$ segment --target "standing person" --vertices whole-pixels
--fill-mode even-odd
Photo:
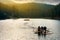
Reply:
[[[39,25],[38,27],[38,35],[42,34],[41,33],[41,29]]]
[[[43,34],[44,28],[45,27],[41,26],[41,34]]]
[[[46,34],[47,28],[48,27],[44,26],[44,34]]]

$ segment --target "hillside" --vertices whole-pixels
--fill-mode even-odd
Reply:
[[[53,16],[53,14],[55,10],[54,10],[56,6],[44,4],[36,3],[32,3],[20,4],[11,4],[13,5],[4,4],[0,3],[0,19],[13,18],[46,18],[44,17],[51,18],[56,16]],[[59,6],[59,8],[60,8],[60,7]]]
[[[56,6],[54,10],[54,12],[56,15],[54,16],[60,17],[60,4]]]

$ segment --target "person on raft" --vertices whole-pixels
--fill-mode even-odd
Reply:
[[[38,26],[38,35],[42,34],[46,34],[47,27],[45,26],[43,27],[44,26],[39,27],[41,26]]]
[[[38,27],[38,35],[42,34],[41,33],[41,29],[39,25]]]

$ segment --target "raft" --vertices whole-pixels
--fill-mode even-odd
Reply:
[[[46,33],[39,33],[41,34],[45,35],[43,34],[49,35],[47,34],[52,34],[52,32],[48,30],[46,30]],[[33,32],[36,34],[39,34],[38,31]]]

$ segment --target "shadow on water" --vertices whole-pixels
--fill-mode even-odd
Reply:
[[[36,35],[38,36],[38,40],[44,40],[42,39],[46,40],[46,34],[42,35]]]

